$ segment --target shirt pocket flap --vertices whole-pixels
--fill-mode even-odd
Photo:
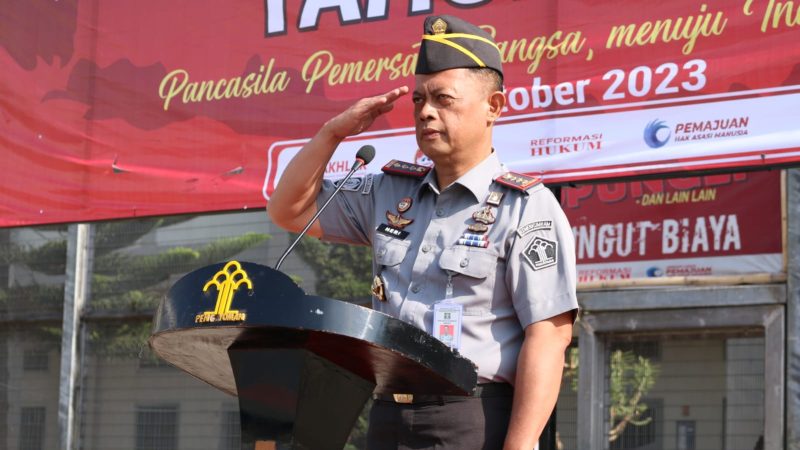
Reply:
[[[406,256],[411,242],[377,234],[375,242],[375,260],[377,264],[385,266],[394,266],[400,264]]]
[[[485,278],[494,272],[497,262],[497,255],[490,249],[477,248],[464,246],[455,246],[444,250],[440,258],[439,264],[442,269],[465,275],[474,278]]]

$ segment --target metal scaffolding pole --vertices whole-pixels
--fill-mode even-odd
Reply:
[[[84,304],[89,295],[93,248],[92,226],[88,224],[73,224],[68,227],[67,262],[63,313],[58,414],[59,434],[59,449],[64,450],[73,450],[74,435],[76,419],[75,414],[75,403],[77,382],[80,371],[80,361],[78,349],[78,341],[80,337],[80,315]]]

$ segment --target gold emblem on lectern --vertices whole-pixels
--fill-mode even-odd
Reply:
[[[206,311],[195,316],[195,323],[236,321],[242,321],[246,319],[246,313],[230,309],[234,294],[240,286],[245,285],[252,290],[252,283],[245,270],[242,269],[240,263],[236,261],[230,261],[207,282],[203,288],[203,292],[207,292],[214,285],[217,289],[217,298],[214,311]]]

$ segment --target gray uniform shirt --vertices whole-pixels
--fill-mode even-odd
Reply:
[[[523,192],[492,181],[505,172],[496,155],[492,154],[444,190],[439,190],[433,169],[423,178],[384,174],[368,176],[347,185],[320,217],[324,240],[373,246],[373,273],[380,275],[385,285],[386,301],[373,298],[373,308],[432,333],[433,305],[445,299],[448,279],[452,282],[452,300],[463,305],[463,320],[460,353],[474,362],[478,368],[479,382],[493,381],[514,383],[517,359],[527,325],[577,308],[574,242],[570,226],[558,202],[547,188],[540,184]],[[457,244],[470,224],[476,223],[472,213],[487,207],[486,199],[492,191],[504,194],[498,207],[490,207],[496,219],[485,233],[490,244],[485,248]],[[409,233],[403,238],[384,234],[376,230],[381,224],[388,224],[387,213],[397,214],[400,201],[407,197],[411,199],[411,206],[402,216],[413,221],[402,230]],[[321,205],[336,187],[326,180],[316,202]]]

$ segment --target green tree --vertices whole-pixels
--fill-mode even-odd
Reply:
[[[608,435],[609,442],[615,442],[621,435],[628,425],[639,426],[647,425],[652,421],[652,417],[644,417],[648,407],[642,400],[657,382],[659,368],[648,359],[629,350],[618,350],[611,352],[609,363],[609,390],[610,404],[608,409],[610,428]],[[574,391],[578,390],[579,351],[578,347],[570,347],[566,354],[563,376]],[[563,444],[559,441],[556,448],[563,448]]]
[[[608,436],[610,442],[616,441],[628,425],[641,426],[646,425],[652,421],[652,417],[643,417],[649,407],[641,400],[652,388],[656,381],[658,368],[646,358],[629,351],[617,350],[611,353],[609,387],[609,391],[611,402],[608,413],[611,426]]]
[[[20,349],[12,348],[8,340],[20,333],[28,337],[32,335],[42,346],[58,348],[60,333],[55,333],[52,326],[41,325],[40,320],[50,317],[60,318],[61,305],[64,297],[63,285],[56,281],[55,286],[38,283],[35,277],[32,283],[19,283],[20,268],[27,264],[33,264],[46,269],[57,270],[58,266],[64,267],[63,262],[47,261],[51,254],[58,255],[59,246],[50,241],[37,248],[12,242],[12,229],[0,229],[0,323],[0,391],[0,442],[7,442],[10,406],[9,401],[10,359],[17,356]],[[39,227],[48,234],[55,235],[57,240],[64,236],[64,227],[52,227]],[[27,319],[36,319],[36,322],[22,322],[20,326],[14,322]]]
[[[298,253],[307,264],[312,267],[318,276],[315,286],[317,295],[348,301],[365,306],[371,302],[372,267],[372,255],[370,247],[323,243],[316,238],[305,237],[298,246]],[[366,448],[366,437],[371,401],[368,401],[355,424],[345,448],[347,450],[356,450]]]
[[[314,238],[304,237],[298,246],[298,252],[303,260],[312,267],[317,275],[315,290],[318,295],[365,305],[371,303],[372,265],[372,255],[370,247],[324,243]]]
[[[133,315],[146,316],[153,312],[175,277],[200,267],[224,260],[270,238],[266,234],[250,233],[235,237],[219,239],[199,247],[172,247],[155,254],[135,255],[123,250],[157,228],[189,220],[190,216],[179,217],[153,218],[100,223],[94,226],[94,258],[91,287],[91,298],[87,305],[87,313],[112,312],[120,316]],[[0,311],[8,313],[19,310],[43,309],[60,312],[64,298],[64,282],[33,283],[8,285],[8,267],[12,264],[22,265],[37,273],[48,275],[65,275],[66,267],[67,239],[66,233],[37,247],[12,243],[8,238],[8,231],[4,229],[4,238],[0,240],[0,262],[5,283],[0,286]],[[95,350],[106,356],[118,354],[139,354],[149,335],[151,324],[150,319],[92,327],[90,338]],[[51,335],[61,330],[53,327],[40,327],[41,331]]]
[[[176,277],[199,267],[226,259],[269,238],[267,234],[253,233],[231,238],[220,239],[198,247],[172,247],[155,254],[138,255],[127,252],[126,248],[157,228],[179,223],[194,218],[189,216],[150,218],[100,223],[94,225],[94,258],[88,314],[107,313],[119,316],[118,320],[91,326],[89,338],[95,352],[104,358],[137,356],[155,360],[146,345],[153,324],[150,316]],[[36,341],[58,349],[60,343],[61,327],[60,321],[64,298],[64,278],[66,274],[67,252],[67,234],[65,226],[44,226],[30,229],[41,234],[46,241],[37,245],[11,242],[12,229],[0,229],[0,321],[9,322],[35,314],[48,322],[39,322],[34,326],[25,325],[24,332],[37,334]],[[0,442],[6,442],[9,406],[7,388],[9,377],[9,358],[11,353],[6,345],[0,345]],[[0,335],[0,342],[4,343],[15,330],[3,323],[2,330],[12,332]],[[16,272],[34,273],[21,282],[10,274]],[[130,316],[139,317],[131,321]]]

